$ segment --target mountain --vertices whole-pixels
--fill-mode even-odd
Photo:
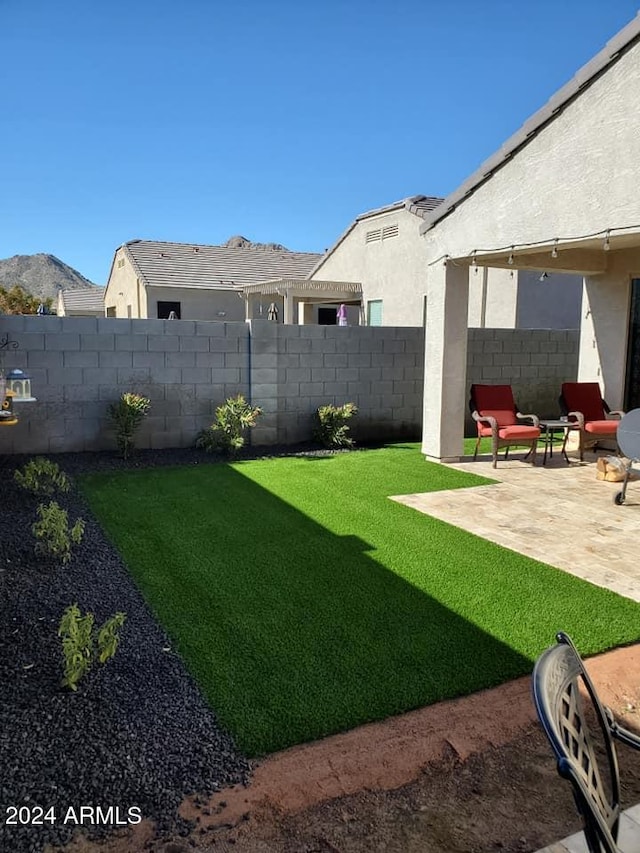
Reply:
[[[283,245],[276,243],[266,243],[252,242],[247,238],[240,235],[230,237],[222,246],[233,248],[246,248],[267,251],[290,251]]]
[[[58,290],[63,289],[70,289],[74,290],[94,287],[93,283],[87,279],[74,269],[56,257],[50,254],[39,253],[32,255],[16,255],[7,259],[0,260],[0,287],[9,288],[17,284],[31,294],[41,297],[53,297],[56,301]]]

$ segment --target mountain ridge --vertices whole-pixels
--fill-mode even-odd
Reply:
[[[91,288],[97,286],[75,269],[54,255],[47,253],[38,253],[30,255],[17,255],[4,259],[0,259],[0,286],[9,289],[17,284],[32,295],[44,298],[52,298],[56,301],[59,290],[74,290]]]

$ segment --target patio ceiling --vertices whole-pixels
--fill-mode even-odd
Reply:
[[[605,231],[579,238],[560,238],[542,243],[506,246],[492,250],[476,249],[466,256],[451,259],[453,263],[511,269],[557,271],[555,272],[591,276],[605,273],[609,266],[611,258],[616,252],[631,249],[640,249],[640,226],[620,233]]]
[[[351,300],[359,301],[362,294],[362,285],[358,282],[330,281],[299,279],[278,279],[245,286],[242,291],[246,297],[253,294],[260,295],[269,295],[292,296],[300,298],[319,299],[329,297],[347,302]]]

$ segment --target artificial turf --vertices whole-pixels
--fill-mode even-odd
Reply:
[[[423,460],[417,445],[395,445],[387,448],[322,457],[297,457],[86,476],[81,482],[93,510],[129,566],[130,571],[220,718],[247,754],[258,755],[437,701],[497,684],[527,672],[542,649],[551,644],[558,628],[570,632],[584,655],[639,639],[640,605],[390,500],[387,496],[479,485],[487,480]]]

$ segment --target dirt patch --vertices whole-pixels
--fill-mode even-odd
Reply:
[[[580,829],[569,786],[557,777],[550,749],[537,724],[530,697],[530,680],[526,677],[494,689],[427,708],[271,756],[258,766],[249,787],[230,789],[206,802],[199,799],[183,804],[182,813],[194,821],[195,828],[189,839],[154,840],[147,829],[134,837],[122,837],[100,847],[79,843],[68,848],[76,853],[131,853],[146,849],[171,853],[196,849],[210,853],[232,850],[242,853],[361,853],[380,850],[389,853],[439,853],[528,853]],[[601,697],[631,729],[640,730],[640,645],[597,656],[587,664]],[[622,746],[619,751],[625,808],[640,800],[640,762]]]

